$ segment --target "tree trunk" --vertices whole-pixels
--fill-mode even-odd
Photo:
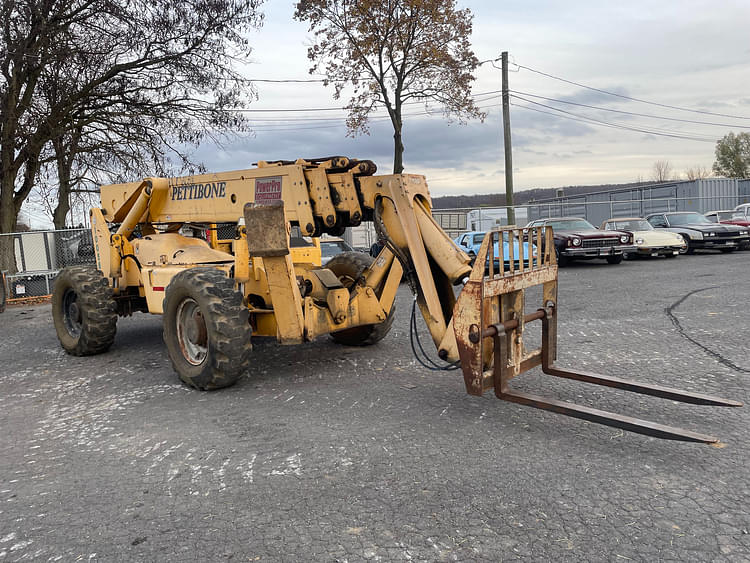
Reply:
[[[13,192],[14,186],[11,179],[7,176],[2,178],[0,185],[0,269],[12,274],[16,273],[17,269],[15,255],[13,237],[8,234],[14,231],[16,226],[17,218],[16,208],[13,202]]]
[[[404,171],[403,162],[404,146],[402,140],[401,125],[399,119],[399,125],[394,127],[394,150],[393,173],[396,174],[400,174]]]
[[[75,153],[76,147],[75,139],[71,142],[71,146],[67,148],[64,138],[60,137],[53,140],[53,145],[56,155],[56,159],[58,182],[58,201],[53,213],[53,223],[55,229],[65,229],[67,215],[70,210],[70,197],[72,188],[71,181],[71,173],[73,156]]]

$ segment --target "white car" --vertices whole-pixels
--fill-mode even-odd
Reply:
[[[626,259],[634,255],[641,256],[660,256],[673,257],[687,250],[687,244],[681,235],[667,231],[657,230],[644,218],[612,218],[603,222],[600,229],[607,230],[614,230],[632,232],[637,250],[633,253],[629,252],[625,254]]]

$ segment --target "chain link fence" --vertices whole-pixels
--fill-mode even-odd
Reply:
[[[68,229],[53,231],[37,231],[2,234],[0,237],[7,237],[12,239],[16,269],[4,273],[3,293],[8,302],[29,298],[51,295],[54,278],[61,269],[67,266],[86,264],[96,264],[92,237],[90,229]]]

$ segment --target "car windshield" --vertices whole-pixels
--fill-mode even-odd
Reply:
[[[551,220],[546,222],[546,225],[552,227],[553,230],[581,230],[596,229],[593,225],[587,221],[582,219],[571,219],[569,220]]]
[[[634,231],[647,231],[654,230],[653,226],[645,220],[629,220],[625,221],[611,221],[607,224],[609,228],[613,230]]]
[[[716,215],[719,221],[725,221],[732,220],[732,218],[736,216],[736,212],[732,211],[720,211],[722,212],[717,212]]]
[[[670,225],[706,224],[713,224],[710,220],[704,216],[698,213],[682,213],[678,214],[667,215]]]
[[[345,251],[351,250],[345,242],[341,241],[321,241],[320,245],[322,258],[329,258],[335,256],[335,255]]]

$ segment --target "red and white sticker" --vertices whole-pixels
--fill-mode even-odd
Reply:
[[[282,189],[282,177],[277,177],[259,178],[255,180],[255,202],[271,201],[281,199]]]

